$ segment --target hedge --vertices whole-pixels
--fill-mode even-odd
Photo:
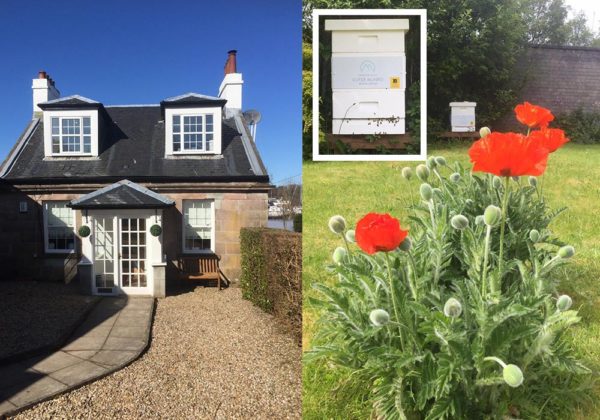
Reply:
[[[302,250],[301,234],[278,229],[260,228],[243,228],[240,233],[241,245],[241,263],[242,273],[240,279],[243,296],[265,311],[271,313],[301,341],[302,309],[302,282],[301,278]]]

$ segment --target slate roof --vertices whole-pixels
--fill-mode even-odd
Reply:
[[[38,105],[42,110],[51,109],[74,108],[81,109],[94,108],[98,108],[103,107],[101,103],[85,97],[78,95],[73,95],[71,96],[65,97],[52,100],[40,103]]]
[[[55,183],[88,182],[92,183],[118,181],[126,178],[138,182],[170,182],[175,181],[198,182],[231,182],[236,181],[269,182],[269,177],[253,142],[239,125],[242,119],[241,115],[222,120],[222,155],[205,155],[165,157],[165,128],[160,105],[145,106],[121,106],[101,107],[100,112],[104,114],[105,127],[101,135],[99,157],[44,157],[43,122],[39,122],[17,156],[12,166],[3,168],[6,172],[3,178],[14,183]]]
[[[154,192],[144,187],[127,180],[123,180],[82,196],[70,202],[69,207],[76,209],[110,209],[125,208],[129,209],[150,208],[165,208],[175,205],[174,201],[160,194]]]
[[[199,105],[206,105],[223,106],[227,101],[221,98],[198,94],[191,92],[185,94],[174,97],[168,98],[162,101],[161,104],[163,107],[183,105],[187,106],[188,105],[198,104]]]

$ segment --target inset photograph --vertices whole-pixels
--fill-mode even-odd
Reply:
[[[426,51],[425,10],[317,10],[313,14],[313,160],[409,160],[424,159],[426,155]]]

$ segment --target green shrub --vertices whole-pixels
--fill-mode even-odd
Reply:
[[[243,228],[240,233],[241,245],[241,264],[242,272],[240,280],[243,296],[265,311],[271,313],[300,340],[301,334],[302,313],[301,282],[301,234],[278,229],[260,228]]]
[[[490,176],[475,176],[456,163],[453,167],[433,165],[427,181],[431,184],[431,194],[424,194],[425,200],[412,204],[410,235],[412,246],[386,253],[366,254],[349,244],[349,252],[337,256],[329,269],[336,279],[331,285],[315,284],[320,297],[309,300],[321,313],[312,349],[306,353],[306,361],[346,372],[349,379],[344,386],[368,389],[376,418],[395,419],[443,419],[550,418],[568,414],[578,400],[585,398],[590,371],[578,361],[565,338],[568,328],[579,321],[577,311],[569,309],[572,300],[558,296],[556,285],[561,274],[559,269],[572,255],[572,250],[554,238],[547,226],[558,213],[549,210],[537,188],[522,180],[510,181],[507,224],[502,265],[499,260],[499,223],[492,217],[479,218],[491,204],[500,208],[506,185]]]
[[[294,215],[293,224],[293,228],[294,232],[298,232],[301,233],[302,231],[302,215],[301,213]]]
[[[581,108],[573,112],[557,116],[555,123],[563,129],[572,142],[588,144],[595,143],[600,143],[600,112],[588,112]]]

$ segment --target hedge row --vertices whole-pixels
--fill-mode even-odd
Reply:
[[[242,273],[240,279],[243,296],[267,312],[271,313],[300,340],[301,336],[302,316],[302,282],[301,277],[302,255],[301,251],[302,245],[301,234],[278,229],[260,228],[243,228],[240,233],[241,243],[241,263]]]

